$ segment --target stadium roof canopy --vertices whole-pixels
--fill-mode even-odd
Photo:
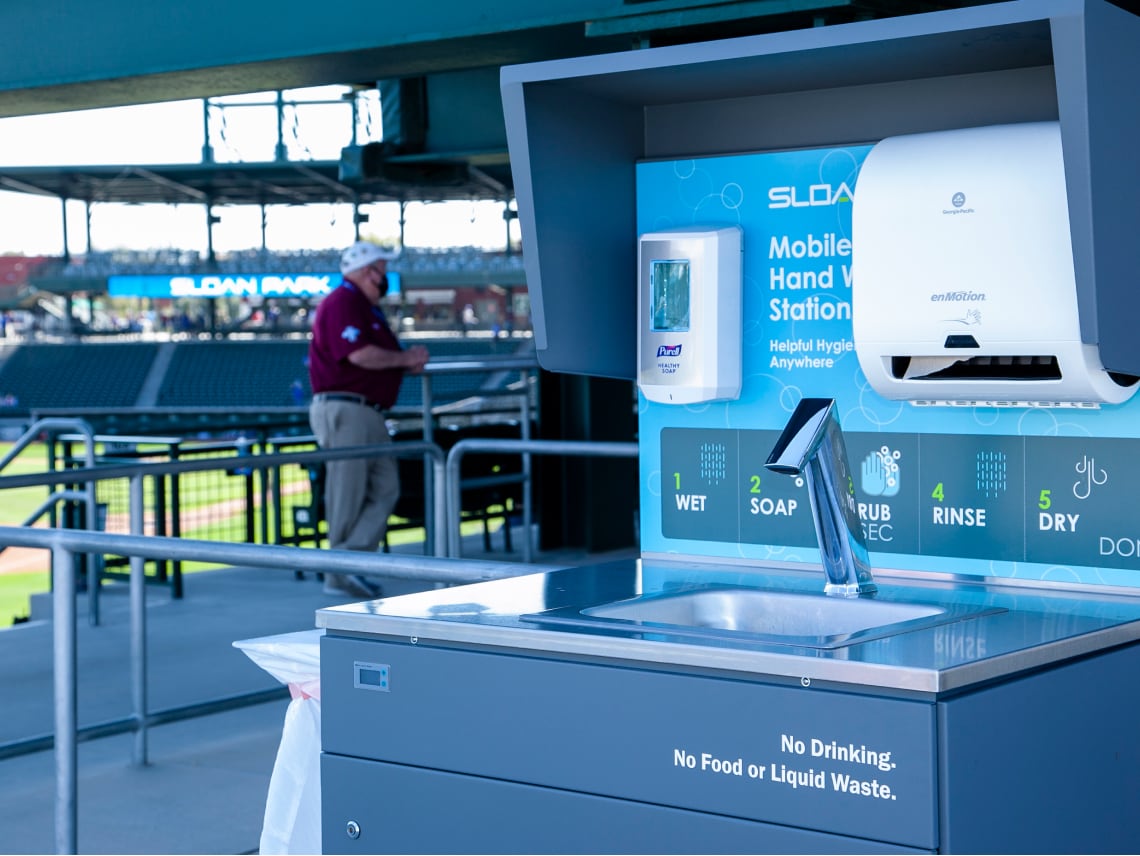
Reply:
[[[102,0],[97,4],[72,4],[67,16],[45,15],[37,4],[0,3],[0,33],[18,33],[24,45],[67,45],[67,50],[0,51],[0,118],[345,83],[358,88],[412,84],[403,95],[397,133],[389,135],[396,146],[360,169],[367,180],[342,182],[344,164],[287,162],[130,167],[0,168],[0,189],[96,202],[239,204],[309,204],[314,202],[512,198],[497,71],[506,65],[809,27],[988,3],[996,0],[917,0],[908,4],[877,0],[542,0],[498,0],[493,4],[446,0],[398,4],[328,0],[317,10],[306,0],[140,4],[135,0]],[[1112,0],[1124,6],[1140,0]]]
[[[266,205],[415,200],[431,201],[480,198],[505,199],[513,194],[506,151],[451,159],[405,157],[388,159],[390,177],[349,184],[340,179],[340,161],[209,163],[141,166],[121,165],[0,167],[0,189],[89,202],[242,205]]]

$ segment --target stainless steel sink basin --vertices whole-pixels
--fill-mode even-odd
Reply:
[[[523,616],[524,620],[565,626],[688,636],[731,638],[815,648],[835,648],[1005,610],[901,602],[869,598],[840,598],[814,594],[735,587],[710,586],[690,590],[652,594],[579,609],[560,609]]]
[[[582,613],[590,616],[647,623],[730,630],[769,635],[796,636],[830,636],[847,635],[876,627],[945,614],[945,609],[932,605],[896,603],[862,598],[852,599],[747,589],[704,589],[676,594],[642,597],[584,609]]]

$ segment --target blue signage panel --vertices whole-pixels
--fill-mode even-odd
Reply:
[[[1140,396],[1120,405],[1057,409],[1016,406],[931,406],[884,399],[871,389],[859,366],[852,336],[852,205],[868,145],[640,163],[637,167],[638,233],[691,226],[740,225],[743,230],[743,378],[740,399],[692,405],[658,404],[640,396],[642,550],[646,552],[804,563],[819,562],[806,489],[792,478],[768,472],[762,465],[801,397],[835,398],[856,479],[852,486],[876,566],[958,573],[1140,586],[1140,530],[1128,516],[1130,487],[1140,478],[1135,439],[1140,436]]]

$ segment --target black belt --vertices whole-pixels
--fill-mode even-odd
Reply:
[[[322,392],[313,394],[313,400],[336,401],[349,402],[370,408],[380,413],[384,412],[385,408],[378,404],[370,401],[360,395],[350,393],[328,392]]]

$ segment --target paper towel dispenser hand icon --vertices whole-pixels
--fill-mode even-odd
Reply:
[[[853,336],[859,363],[872,388],[884,397],[928,403],[965,402],[1046,406],[1117,404],[1128,400],[1136,391],[1138,377],[1105,371],[1096,344],[1082,342],[1059,123],[1036,122],[890,137],[873,146],[859,172],[853,210]]]

